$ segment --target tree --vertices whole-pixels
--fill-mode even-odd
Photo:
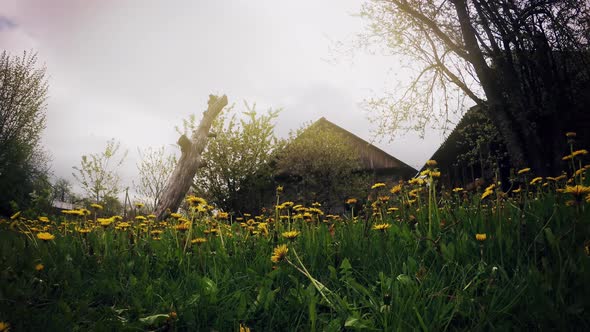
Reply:
[[[285,148],[279,152],[276,167],[276,172],[279,179],[283,179],[286,198],[307,204],[319,202],[328,208],[337,208],[342,206],[347,198],[356,197],[366,197],[366,191],[369,186],[369,177],[361,173],[361,163],[359,153],[355,148],[348,144],[346,137],[339,133],[316,124],[306,126],[291,134]]]
[[[421,67],[410,84],[403,92],[370,101],[369,105],[381,112],[376,118],[381,122],[383,131],[392,131],[400,128],[402,124],[410,122],[415,128],[423,130],[434,119],[441,119],[444,127],[452,109],[451,102],[462,101],[465,96],[485,110],[488,117],[500,132],[514,166],[529,165],[541,174],[556,172],[560,167],[559,158],[565,144],[564,133],[576,118],[583,114],[582,106],[577,101],[589,91],[588,52],[588,31],[590,4],[582,0],[545,1],[483,0],[397,0],[381,1],[373,0],[364,5],[362,14],[371,21],[372,34],[365,41],[384,42],[393,53],[408,57]]]
[[[158,218],[162,218],[167,210],[174,211],[178,209],[183,198],[189,190],[198,168],[202,165],[202,160],[201,155],[208,142],[209,132],[211,126],[214,120],[225,106],[227,105],[228,101],[226,96],[218,97],[210,94],[209,98],[207,111],[203,112],[203,117],[198,128],[191,133],[191,139],[184,135],[177,141],[181,148],[181,156],[165,187],[160,200],[155,210],[155,214]]]
[[[195,189],[223,209],[227,211],[238,211],[246,209],[250,211],[264,204],[263,199],[253,199],[257,197],[263,197],[269,186],[273,188],[270,163],[279,141],[274,133],[274,122],[280,111],[269,110],[262,114],[257,114],[255,104],[251,107],[244,101],[246,111],[242,113],[246,118],[238,120],[237,113],[221,115],[216,119],[212,127],[217,136],[208,145],[202,156],[205,167],[195,176]]]
[[[175,156],[172,154],[167,155],[164,146],[156,149],[149,148],[142,152],[140,149],[139,153],[142,159],[137,166],[139,174],[139,183],[135,184],[135,188],[141,199],[147,206],[148,210],[153,210],[157,206],[166,183],[172,172],[177,161]]]
[[[120,191],[120,177],[116,172],[116,168],[120,167],[126,158],[127,152],[125,151],[121,157],[116,159],[116,156],[120,148],[120,143],[112,139],[107,142],[105,150],[100,153],[95,153],[88,155],[82,155],[80,167],[74,166],[73,169],[77,171],[72,173],[74,177],[79,183],[89,198],[96,203],[101,203],[107,197],[115,197]]]
[[[11,201],[21,208],[30,203],[30,193],[40,187],[46,187],[49,170],[49,158],[42,148],[40,142],[42,132],[45,128],[45,117],[48,86],[45,76],[45,68],[36,68],[37,55],[24,52],[22,57],[13,56],[4,51],[0,54],[0,198],[0,213],[5,215],[11,213],[9,205]]]

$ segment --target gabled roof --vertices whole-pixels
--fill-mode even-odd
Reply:
[[[337,125],[329,121],[324,116],[310,126],[310,128],[315,127],[319,127],[325,130],[330,130],[342,134],[357,150],[359,152],[361,161],[364,167],[364,169],[377,171],[388,170],[397,170],[403,173],[408,173],[411,177],[416,171],[414,168],[410,166],[361,138]]]

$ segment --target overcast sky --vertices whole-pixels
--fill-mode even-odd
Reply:
[[[304,123],[323,117],[367,140],[374,139],[372,126],[362,101],[392,88],[402,69],[394,58],[357,51],[352,54],[346,52],[367,23],[356,15],[360,10],[361,2],[345,0],[312,0],[286,1],[268,0],[244,1],[52,0],[0,0],[0,47],[16,54],[28,49],[38,52],[39,61],[46,65],[50,85],[47,115],[47,128],[42,142],[52,156],[54,175],[72,180],[72,166],[79,165],[81,155],[102,151],[110,138],[115,138],[130,152],[121,173],[128,186],[136,175],[137,149],[152,146],[173,145],[179,139],[174,127],[190,114],[204,111],[209,93],[224,94],[241,110],[244,100],[257,104],[258,111],[283,108],[277,123],[277,133],[283,137]],[[432,133],[423,140],[414,134],[397,137],[392,143],[387,136],[373,144],[418,169],[443,141],[440,134]]]

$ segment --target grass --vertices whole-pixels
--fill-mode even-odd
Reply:
[[[540,181],[531,186],[523,173],[516,179],[528,184],[523,190],[504,193],[493,187],[483,200],[481,192],[435,190],[437,173],[426,173],[425,183],[415,180],[390,193],[390,186],[373,188],[375,200],[342,216],[324,215],[319,207],[307,208],[279,200],[276,209],[265,215],[229,220],[227,214],[212,215],[205,202],[192,198],[184,214],[158,222],[149,217],[127,220],[128,227],[116,218],[94,220],[94,212],[77,211],[45,221],[19,216],[0,221],[0,322],[8,323],[13,330],[121,331],[156,330],[276,331],[409,330],[431,331],[450,330],[589,330],[590,281],[590,208],[582,176],[587,168],[579,167],[577,177]],[[282,243],[288,246],[287,254],[271,261],[273,250]],[[289,229],[301,232],[291,240],[281,235]],[[56,238],[44,241],[37,234],[47,231]],[[205,238],[205,243],[191,243],[195,238]],[[477,240],[475,234],[486,234],[484,241]]]

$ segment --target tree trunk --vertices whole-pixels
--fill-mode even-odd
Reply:
[[[203,112],[203,117],[197,130],[192,133],[191,139],[186,141],[181,148],[181,156],[176,166],[163,191],[159,202],[155,210],[155,214],[159,220],[165,215],[167,211],[175,212],[193,183],[193,179],[201,163],[201,155],[208,141],[209,131],[213,121],[221,111],[228,103],[227,97],[224,95],[220,98],[216,96],[210,95],[207,111]]]

